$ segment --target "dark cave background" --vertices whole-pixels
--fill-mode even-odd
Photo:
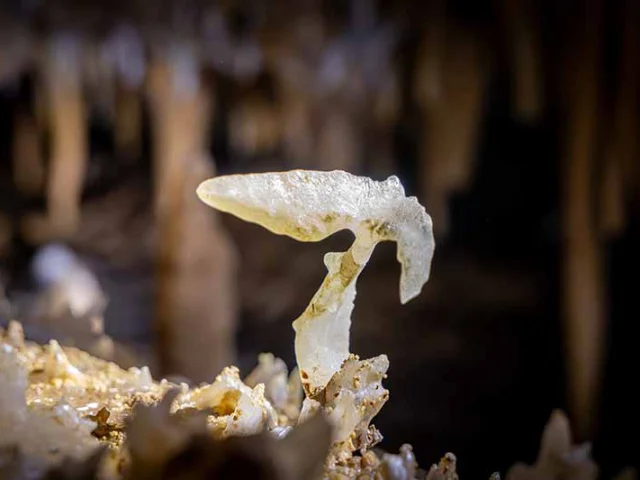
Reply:
[[[438,241],[430,281],[419,298],[402,307],[397,296],[399,270],[392,245],[380,245],[360,280],[353,324],[353,350],[363,357],[386,353],[391,363],[387,385],[392,397],[375,422],[385,437],[382,447],[395,452],[402,443],[411,443],[423,469],[449,451],[456,453],[461,478],[487,478],[492,471],[504,473],[516,461],[534,462],[542,430],[553,408],[568,409],[561,317],[561,158],[565,137],[562,113],[552,93],[538,122],[526,122],[513,115],[513,94],[507,67],[497,67],[490,76],[478,127],[479,134],[470,186],[449,199],[451,229],[446,239]],[[293,333],[290,323],[304,308],[323,276],[322,253],[348,245],[349,235],[340,234],[319,244],[299,244],[225,215],[222,220],[240,251],[241,319],[237,335],[240,368],[247,373],[261,351],[271,351],[293,365]],[[638,244],[639,216],[632,214],[622,235],[605,243],[606,282],[609,291],[606,371],[593,453],[607,479],[627,465],[638,465],[640,420],[637,388],[638,340],[634,274],[639,270],[634,248]],[[409,193],[421,197],[419,143],[424,127],[411,93],[419,37],[410,23],[420,23],[420,2],[403,2],[406,17],[413,17],[392,55],[400,73],[403,94],[399,118],[393,128],[394,168]],[[144,146],[140,161],[131,166],[116,157],[111,126],[95,112],[90,127],[91,160],[100,174],[86,187],[83,202],[89,206],[121,184],[142,178],[140,191],[151,196],[148,179],[152,168],[149,132],[150,113],[146,112]],[[125,273],[109,268],[109,258],[95,258],[96,272],[114,301],[106,313],[106,330],[116,338],[147,346],[152,343],[151,310],[148,295],[119,297],[120,292],[151,274],[143,269]],[[232,78],[216,78],[217,115],[213,122],[210,150],[219,174],[285,169],[291,166],[278,149],[252,158],[234,150],[229,141],[228,112],[242,88],[254,88],[273,96],[267,77],[240,88]],[[24,200],[10,182],[14,113],[32,100],[35,85],[28,75],[0,86],[0,209],[14,221],[26,212],[44,209],[43,198]],[[35,249],[16,234],[1,264],[9,299],[12,292],[31,288],[25,268]],[[449,2],[457,17],[472,25],[487,23],[494,4]],[[546,31],[545,49],[554,51],[555,34]],[[600,72],[606,81],[613,69],[603,61]],[[607,35],[616,35],[617,24],[608,18]],[[370,174],[366,160],[355,173]],[[273,283],[269,293],[260,293],[261,287]],[[141,328],[123,325],[138,320]],[[123,232],[123,242],[136,243]],[[603,49],[611,48],[606,34]],[[92,256],[89,245],[83,253]],[[251,264],[257,257],[265,262]]]

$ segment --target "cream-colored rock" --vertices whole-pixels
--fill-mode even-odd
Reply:
[[[338,458],[347,456],[355,450],[365,450],[371,447],[377,438],[376,432],[370,429],[370,423],[389,398],[389,392],[381,384],[386,375],[390,363],[384,354],[372,359],[362,361],[352,354],[337,374],[332,378],[324,392],[322,403],[335,427],[334,436],[334,453]]]
[[[213,412],[208,421],[210,428],[218,435],[224,437],[232,435],[250,435],[259,433],[266,429],[272,429],[278,426],[278,416],[272,405],[265,397],[265,384],[259,384],[252,388],[243,383],[239,376],[239,370],[235,367],[226,367],[212,384],[200,387],[186,393],[178,398],[176,409],[193,408],[200,410],[208,409]]]

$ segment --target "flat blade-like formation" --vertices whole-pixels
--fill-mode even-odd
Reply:
[[[258,224],[279,235],[285,235],[300,241],[320,241],[338,231],[348,229],[354,233],[355,241],[346,253],[327,253],[324,260],[329,273],[307,308],[293,324],[296,334],[296,355],[303,385],[308,398],[317,396],[340,370],[349,355],[349,333],[356,292],[355,283],[379,241],[394,241],[398,243],[397,258],[402,267],[400,286],[400,298],[403,304],[418,295],[429,277],[431,261],[435,247],[431,219],[415,197],[407,197],[399,179],[393,176],[382,182],[340,171],[323,172],[319,171],[293,170],[286,172],[222,176],[205,181],[198,187],[197,194],[207,204],[222,211],[230,213],[246,221]]]

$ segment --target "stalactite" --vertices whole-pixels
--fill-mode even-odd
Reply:
[[[313,129],[311,117],[311,107],[309,99],[302,93],[296,91],[288,85],[281,88],[281,109],[283,144],[285,154],[295,168],[310,168],[313,162],[314,154],[313,154],[315,143],[313,136]]]
[[[400,120],[403,98],[402,61],[398,61],[397,56],[401,35],[378,2],[365,0],[353,7],[351,27],[360,43],[361,54],[356,53],[356,58],[362,57],[362,64],[358,73],[366,93],[357,121],[362,124],[363,138],[362,167],[367,173],[378,180],[398,172],[398,163],[394,153],[395,127]]]
[[[450,42],[453,49],[450,61],[447,62],[446,91],[445,97],[449,107],[443,114],[450,112],[451,119],[445,134],[448,142],[447,150],[449,159],[449,176],[451,188],[455,190],[461,189],[466,187],[472,176],[479,127],[482,111],[482,104],[487,79],[486,64],[486,58],[481,39],[477,37],[466,38],[462,32],[458,38],[459,42]],[[447,125],[447,120],[443,122],[432,122]]]
[[[601,182],[599,188],[599,229],[605,238],[610,238],[620,236],[624,230],[626,223],[626,210],[624,198],[625,195],[623,174],[620,159],[616,156],[605,154],[602,167]]]
[[[353,50],[350,55],[358,61],[357,69],[352,73],[351,84],[359,86],[354,90],[359,91],[362,97],[355,107],[350,120],[354,125],[356,132],[354,139],[358,143],[357,154],[360,158],[358,167],[377,179],[386,178],[398,171],[393,152],[393,138],[394,126],[398,120],[401,100],[397,67],[393,60],[394,49],[397,45],[398,34],[391,29],[389,24],[381,14],[380,5],[371,0],[355,0],[351,6],[349,31],[353,40],[350,46]]]
[[[87,104],[91,110],[91,114],[110,124],[115,123],[116,111],[116,98],[117,82],[115,81],[116,73],[113,64],[104,53],[104,47],[101,42],[87,41],[83,43],[82,62],[82,69],[81,76]]]
[[[177,274],[177,250],[180,237],[178,219],[182,205],[186,160],[193,154],[192,147],[198,126],[198,112],[201,107],[197,103],[199,85],[182,86],[173,84],[177,79],[176,68],[170,62],[163,59],[151,64],[149,72],[149,83],[150,105],[153,119],[154,191],[154,207],[156,215],[158,235],[158,272],[156,296],[156,328],[158,332],[158,353],[162,374],[174,373],[175,362],[173,355],[175,348],[172,325],[174,318],[173,292]],[[199,74],[193,65],[185,73],[199,79]]]
[[[274,105],[260,97],[259,93],[252,93],[243,98],[231,109],[229,122],[230,142],[235,151],[251,156],[265,154],[274,150],[280,142],[281,134],[281,123]]]
[[[578,30],[576,51],[569,51],[565,81],[568,89],[568,111],[564,165],[563,205],[564,209],[564,312],[569,398],[572,415],[575,419],[579,437],[590,439],[595,428],[595,416],[601,382],[601,373],[603,358],[603,339],[605,335],[606,323],[602,261],[592,204],[595,197],[594,178],[598,131],[598,121],[600,46],[600,0],[591,0],[585,3],[585,18],[581,18],[582,12],[577,13],[576,24],[583,26]]]
[[[446,236],[449,228],[448,215],[448,201],[451,194],[465,187],[469,181],[472,174],[483,97],[487,75],[484,54],[478,37],[460,31],[447,35],[442,56],[442,79],[441,92],[435,100],[425,94],[420,95],[425,122],[420,154],[421,180],[421,192],[434,219],[434,228],[437,236]],[[430,62],[429,57],[420,59],[421,62]],[[423,72],[428,69],[424,66],[419,70]]]
[[[140,158],[142,154],[143,99],[142,88],[146,72],[146,58],[144,44],[140,32],[129,25],[125,24],[116,28],[102,47],[102,61],[110,66],[113,72],[115,91],[115,108],[114,133],[116,152],[126,162],[132,162]]]
[[[321,126],[318,132],[316,154],[318,166],[324,170],[342,170],[350,172],[359,172],[361,159],[360,148],[362,140],[359,129],[354,120],[348,107],[333,104],[331,110],[322,115]]]
[[[132,162],[140,158],[142,151],[142,101],[140,92],[121,84],[117,87],[116,98],[114,134],[117,154],[123,158],[126,162]]]
[[[199,80],[199,73],[195,65],[175,66],[167,59],[159,59],[150,65],[148,77],[148,89],[153,122],[154,188],[154,206],[157,218],[160,224],[168,222],[173,209],[179,208],[186,158],[191,152],[195,130],[198,126],[197,119],[194,115],[198,108],[196,104],[197,93]],[[194,78],[187,78],[184,84],[180,84],[179,72]],[[186,51],[189,58],[194,61],[192,52]]]
[[[429,118],[433,119],[435,112],[443,101],[443,86],[444,68],[443,64],[446,47],[445,37],[447,25],[447,20],[444,1],[435,1],[430,4],[429,20],[418,51],[416,77],[414,88],[416,101],[420,108],[423,119],[423,129],[419,144],[419,190],[434,220],[434,235],[439,239],[445,234],[448,228],[445,224],[447,213],[447,192],[442,178],[445,167],[445,159],[441,157],[432,155],[435,145],[431,145],[435,134],[431,128]]]
[[[83,96],[79,50],[80,46],[77,40],[64,37],[52,39],[45,66],[45,77],[49,119],[51,130],[51,153],[47,194],[48,211],[47,222],[51,235],[58,238],[65,238],[73,234],[80,222],[80,203],[86,166],[88,159],[87,110]]]
[[[374,93],[372,112],[371,124],[365,146],[367,163],[365,164],[368,170],[374,178],[385,178],[397,171],[397,164],[394,157],[394,127],[398,121],[400,116],[401,93],[399,83],[395,72],[389,72],[390,79],[388,84],[382,91]]]
[[[415,85],[416,99],[417,103],[425,109],[441,100],[444,80],[444,57],[446,50],[446,31],[447,27],[446,0],[433,0],[428,6],[427,25],[418,52],[418,60]]]
[[[158,331],[158,354],[163,373],[184,375],[195,381],[210,380],[223,366],[233,362],[233,336],[236,313],[233,290],[233,254],[223,235],[208,221],[202,210],[193,205],[193,186],[208,175],[203,166],[212,106],[212,92],[201,83],[199,67],[193,52],[184,44],[179,50],[182,63],[178,64],[172,62],[173,57],[158,60],[151,66],[148,85],[153,121],[153,137],[155,180],[155,205],[158,230],[158,272],[156,302],[156,327]],[[193,348],[204,343],[208,348]]]
[[[640,98],[640,63],[636,51],[640,36],[638,32],[640,25],[640,8],[636,2],[628,0],[619,5],[618,16],[622,29],[620,44],[620,62],[617,78],[618,83],[614,94],[612,122],[606,126],[607,137],[603,157],[603,168],[600,198],[600,226],[604,234],[609,237],[621,235],[626,225],[626,204],[631,198],[630,193],[636,188],[634,172],[640,152],[637,133],[640,126],[637,109]]]
[[[292,168],[318,168],[317,143],[317,114],[318,100],[316,96],[318,66],[322,52],[326,45],[326,34],[327,30],[326,19],[322,18],[318,3],[313,1],[296,4],[296,21],[283,23],[278,8],[273,7],[270,25],[264,29],[261,43],[264,53],[266,67],[273,77],[275,86],[276,97],[280,107],[280,116],[282,124],[282,144],[285,155]]]
[[[542,62],[539,36],[540,32],[535,9],[535,3],[530,0],[503,0],[501,4],[504,11],[503,21],[507,34],[505,40],[509,53],[512,72],[512,83],[515,113],[518,117],[527,121],[537,120],[541,112],[543,104],[543,85],[541,68]]]

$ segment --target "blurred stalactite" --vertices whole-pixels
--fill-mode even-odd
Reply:
[[[416,88],[419,93],[425,118],[425,131],[422,136],[421,161],[422,191],[434,219],[434,225],[440,237],[445,236],[449,229],[448,206],[451,194],[466,188],[472,176],[474,160],[487,76],[487,60],[480,34],[461,30],[447,22],[445,17],[438,21],[445,32],[439,35],[443,38],[429,39],[430,44],[423,45],[423,57]],[[434,61],[437,73],[431,72],[431,65]]]
[[[638,108],[640,97],[640,60],[636,54],[640,39],[640,8],[636,2],[616,2],[613,15],[621,29],[620,34],[615,39],[618,55],[618,67],[615,73],[615,85],[613,97],[609,103],[611,121],[604,132],[605,138],[601,164],[600,204],[601,208],[599,222],[602,231],[606,237],[620,237],[624,232],[630,207],[634,204],[633,191],[638,189],[638,156],[640,152],[637,135],[640,124],[638,120]]]
[[[567,47],[566,70],[562,76],[567,96],[566,112],[567,117],[566,140],[563,163],[564,259],[565,319],[569,399],[580,437],[592,435],[595,427],[595,415],[603,358],[603,336],[605,332],[605,299],[602,254],[599,245],[593,206],[595,195],[594,177],[598,145],[600,92],[599,75],[602,58],[602,31],[601,6],[599,0],[588,0],[581,9],[575,12],[574,39]]]
[[[143,112],[142,103],[139,92],[125,85],[119,85],[117,90],[116,107],[115,133],[114,133],[117,152],[129,162],[133,162],[140,158],[142,154],[142,134]]]
[[[47,237],[57,239],[67,238],[75,233],[80,221],[80,206],[83,182],[88,158],[87,107],[82,88],[81,57],[81,47],[75,39],[63,37],[52,39],[51,51],[47,53],[43,72],[44,82],[43,88],[47,97],[47,118],[50,126],[51,144],[50,173],[47,186],[47,215],[44,219],[34,218],[32,223],[27,226],[29,236],[38,238],[38,242],[46,241]],[[45,234],[44,229],[50,229]]]
[[[538,121],[542,113],[544,100],[541,45],[540,36],[540,14],[535,7],[535,3],[531,0],[501,0],[499,10],[502,14],[501,20],[505,34],[503,40],[508,52],[507,56],[512,79],[511,84],[513,95],[514,115],[528,122]]]

